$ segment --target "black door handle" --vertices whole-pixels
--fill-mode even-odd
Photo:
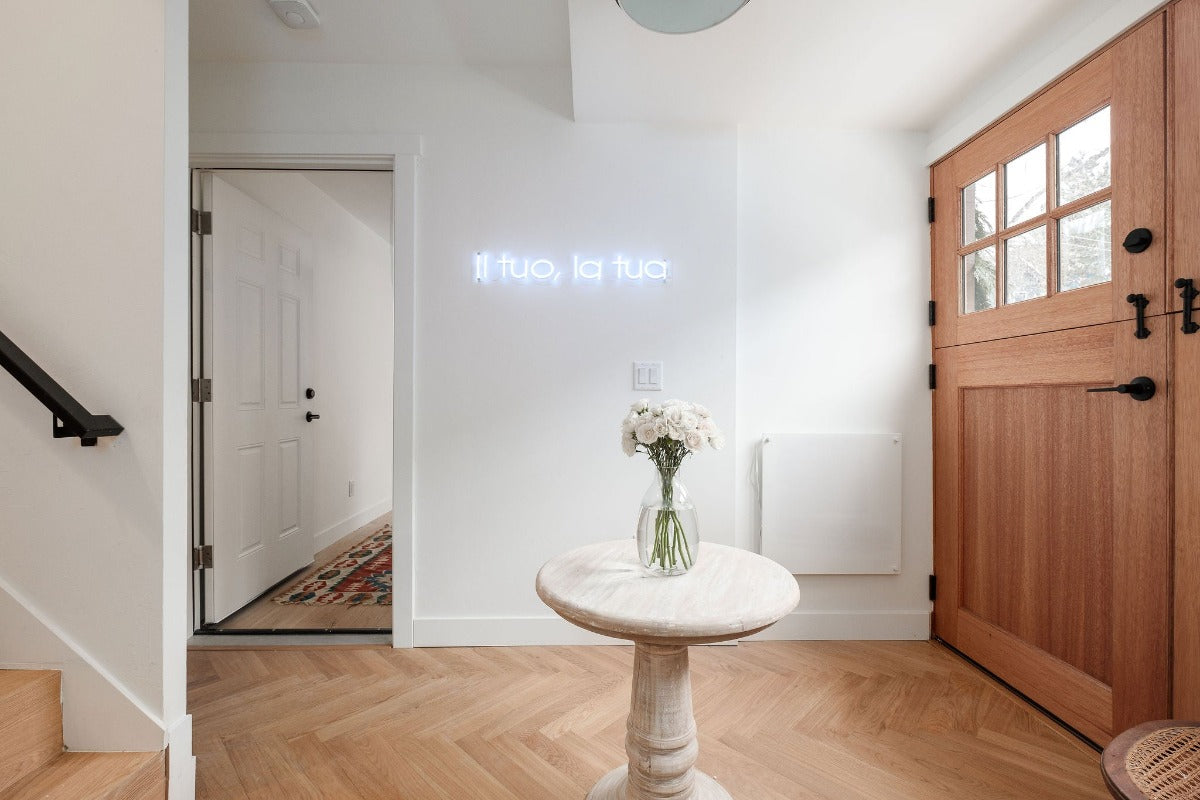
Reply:
[[[321,419],[319,414],[315,414],[310,411],[306,413],[306,421],[310,422]]]
[[[1155,396],[1156,388],[1155,382],[1150,378],[1145,376],[1140,376],[1133,379],[1130,383],[1109,387],[1102,387],[1085,390],[1090,393],[1099,392],[1115,392],[1129,395],[1133,400],[1146,401]]]
[[[1135,306],[1136,312],[1137,328],[1135,332],[1135,338],[1139,339],[1144,339],[1150,336],[1151,332],[1146,326],[1145,321],[1145,311],[1149,303],[1149,301],[1144,294],[1129,294],[1125,300]]]
[[[1146,228],[1138,228],[1129,232],[1122,245],[1127,252],[1134,253],[1140,253],[1148,249],[1153,239],[1152,232]]]
[[[1183,301],[1183,320],[1181,329],[1184,334],[1192,334],[1200,330],[1200,325],[1193,321],[1194,306],[1193,301],[1200,293],[1194,286],[1194,280],[1190,278],[1179,278],[1174,283],[1175,287],[1181,289],[1180,296]]]

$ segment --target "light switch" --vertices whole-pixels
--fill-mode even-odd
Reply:
[[[663,362],[653,361],[634,361],[633,366],[633,390],[638,391],[662,391],[662,380]]]

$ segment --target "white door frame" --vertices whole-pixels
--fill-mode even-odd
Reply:
[[[393,647],[412,648],[415,587],[414,558],[414,327],[415,311],[414,280],[416,260],[416,167],[423,143],[419,135],[276,134],[272,133],[192,133],[190,143],[190,168],[220,169],[224,168],[390,170],[393,174],[394,381],[393,394],[393,576],[398,590],[407,578],[407,591],[393,591]]]

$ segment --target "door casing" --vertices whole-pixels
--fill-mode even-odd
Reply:
[[[394,306],[393,462],[393,579],[407,579],[407,587],[393,592],[392,646],[412,648],[415,588],[413,511],[414,507],[414,347],[416,240],[416,181],[423,140],[417,135],[391,135],[194,133],[191,139],[191,169],[302,169],[383,170],[393,172],[393,272]],[[201,545],[197,483],[203,479],[196,460],[201,457],[199,415],[193,402],[188,415],[190,455],[189,541],[195,546]],[[192,269],[192,375],[199,378],[198,341],[198,274]],[[189,565],[188,635],[196,633],[199,626],[200,585]],[[192,235],[193,265],[198,264],[199,236]]]

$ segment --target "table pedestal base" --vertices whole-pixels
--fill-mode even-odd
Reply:
[[[626,794],[628,766],[621,766],[609,772],[598,781],[587,796],[587,800],[632,800]],[[689,800],[732,800],[731,795],[727,792],[712,778],[706,774],[697,770],[694,774],[695,778],[693,792]]]
[[[588,800],[733,800],[713,779],[694,768],[698,752],[695,722],[693,716],[687,646],[640,642],[635,642],[631,705],[627,723],[626,747],[629,763],[606,774],[589,793]]]

